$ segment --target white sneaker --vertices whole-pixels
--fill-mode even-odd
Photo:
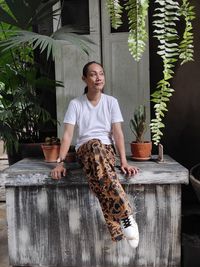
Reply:
[[[121,227],[124,235],[128,241],[131,246],[135,248],[136,247],[138,246],[139,240],[139,235],[138,226],[136,222],[133,217],[133,215],[131,215],[125,218],[120,220]]]

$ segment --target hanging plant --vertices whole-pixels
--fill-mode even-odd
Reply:
[[[196,18],[195,17],[194,6],[190,6],[190,4],[188,0],[183,0],[183,3],[181,7],[180,12],[181,16],[183,16],[185,20],[185,30],[183,34],[182,40],[179,47],[180,51],[179,58],[182,60],[181,65],[189,61],[193,61],[194,48],[193,44],[194,38],[193,33],[193,29],[192,20]]]
[[[148,37],[146,23],[148,11],[148,0],[129,0],[126,4],[126,10],[128,10],[129,31],[128,44],[130,53],[137,62],[141,59],[142,55],[145,50]]]
[[[121,16],[124,8],[128,11],[129,34],[128,38],[128,42],[129,50],[131,54],[136,61],[138,61],[141,59],[142,55],[145,50],[148,37],[147,29],[146,25],[148,10],[148,6],[149,1],[147,0],[131,0],[125,1],[124,5],[120,5],[120,1],[116,0],[107,0],[107,4],[106,2],[107,7],[111,20],[111,24],[114,29],[116,29],[122,25],[122,20]]]
[[[157,0],[156,2],[159,6],[155,9],[155,13],[154,15],[155,19],[153,23],[155,28],[154,32],[154,36],[159,42],[157,54],[161,56],[163,63],[163,78],[159,81],[157,85],[156,90],[152,95],[152,102],[154,102],[155,117],[150,124],[152,133],[153,134],[152,139],[157,146],[160,141],[162,134],[161,128],[164,128],[164,124],[162,123],[162,119],[164,116],[164,114],[167,110],[167,103],[172,94],[174,90],[170,87],[170,83],[169,81],[174,73],[173,70],[175,63],[178,59],[179,51],[178,44],[178,40],[179,36],[176,28],[177,24],[176,24],[179,19],[180,13],[180,9],[179,5],[177,1],[167,0]]]
[[[193,8],[195,7],[190,7],[188,0],[183,0],[181,8],[179,5],[178,1],[168,0],[156,0],[155,2],[159,6],[155,9],[155,13],[154,15],[155,19],[153,23],[155,28],[154,32],[154,36],[159,42],[157,54],[161,56],[163,63],[163,77],[157,84],[156,90],[152,95],[151,101],[154,102],[155,118],[151,120],[151,124],[150,125],[152,134],[152,139],[155,145],[158,145],[160,141],[163,134],[161,129],[164,128],[164,124],[162,121],[165,114],[168,110],[167,105],[174,90],[175,89],[171,88],[170,81],[173,77],[175,64],[180,57],[182,60],[182,64],[189,61],[193,61],[193,39],[192,26],[191,20],[195,18]],[[180,43],[180,38],[178,34],[177,28],[177,24],[180,20],[180,16],[184,16],[186,23],[185,31],[183,35],[183,39]]]
[[[111,24],[114,29],[116,29],[121,26],[122,22],[121,17],[121,15],[123,11],[123,7],[120,5],[119,0],[107,0],[106,4],[108,11],[110,15],[111,20]]]
[[[173,78],[175,65],[180,58],[181,62],[181,65],[189,61],[193,61],[193,32],[192,21],[195,17],[194,6],[190,5],[189,0],[183,0],[179,6],[179,2],[174,0],[155,0],[156,7],[153,16],[155,18],[153,22],[154,30],[154,36],[158,41],[158,49],[157,54],[161,57],[163,64],[163,77],[157,84],[156,89],[152,96],[151,100],[154,104],[155,116],[151,121],[150,127],[152,134],[152,139],[155,145],[159,145],[162,135],[163,135],[162,130],[165,126],[163,122],[163,118],[168,110],[167,105],[174,90],[170,84],[170,80]],[[110,13],[112,23],[112,17],[117,17],[121,19],[122,8],[124,7],[128,10],[129,32],[128,44],[130,53],[136,61],[140,60],[144,51],[148,37],[146,24],[149,2],[148,0],[128,0],[122,5],[121,3],[120,14],[116,8]],[[185,29],[182,38],[180,38],[177,27],[181,17],[185,20]],[[119,1],[109,0],[109,6],[114,5],[114,3]]]

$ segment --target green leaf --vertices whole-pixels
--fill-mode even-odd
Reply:
[[[2,22],[16,26],[18,26],[17,21],[11,16],[6,11],[0,7],[0,21]]]
[[[65,42],[74,44],[76,46],[85,53],[88,54],[91,49],[88,44],[93,42],[90,41],[89,38],[83,36],[81,37],[73,33],[67,33],[65,29],[60,30],[56,32],[52,35],[52,37],[47,36],[38,34],[33,32],[25,31],[15,31],[15,35],[4,41],[0,41],[0,47],[4,47],[4,51],[8,50],[9,49],[18,47],[24,44],[29,44],[30,46],[32,45],[33,49],[40,48],[41,52],[45,50],[46,48],[48,52],[47,55],[47,60],[50,55],[51,52],[52,54],[53,60],[61,48],[62,50],[62,46]]]
[[[107,9],[109,13],[111,19],[111,23],[113,28],[116,29],[121,26],[122,22],[121,17],[121,15],[123,11],[122,11],[123,9],[118,0],[107,0],[106,3]]]
[[[186,22],[186,25],[185,30],[183,34],[182,40],[179,47],[180,50],[179,57],[182,61],[181,60],[181,65],[185,63],[190,61],[194,61],[193,40],[194,42],[193,31],[192,20],[196,18],[195,17],[194,6],[190,6],[190,4],[188,0],[183,0],[183,3],[181,7],[181,14],[184,18]]]
[[[42,15],[44,19],[48,13],[50,17],[56,11],[52,11],[52,8],[55,3],[60,2],[57,0],[50,0],[45,2],[40,0],[25,0],[27,1],[21,0],[5,0],[5,2],[9,8],[11,15],[6,11],[1,8],[0,9],[0,21],[13,25],[19,28],[20,29],[26,30],[30,28],[37,21],[41,20]]]
[[[126,10],[128,10],[129,30],[128,44],[130,53],[136,61],[140,60],[146,47],[146,43],[148,38],[148,35],[146,25],[148,10],[149,1],[147,0],[140,1],[134,0],[128,0],[126,4]]]

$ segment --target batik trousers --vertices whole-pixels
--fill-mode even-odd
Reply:
[[[115,164],[115,154],[112,145],[108,145],[102,144],[100,140],[96,139],[92,139],[78,148],[77,154],[83,165],[83,169],[88,181],[90,189],[94,192],[100,203],[105,220],[108,228],[111,235],[112,240],[116,241],[120,240],[124,238],[119,221],[124,218],[132,214],[132,210],[126,194],[121,184],[120,183],[114,168]]]

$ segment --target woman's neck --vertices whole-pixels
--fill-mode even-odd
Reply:
[[[97,106],[101,98],[101,92],[97,93],[94,93],[96,94],[90,93],[88,93],[86,94],[87,98],[93,106]]]
[[[91,92],[87,92],[87,94],[86,94],[89,101],[99,101],[101,97],[101,92],[94,92],[96,93]]]

